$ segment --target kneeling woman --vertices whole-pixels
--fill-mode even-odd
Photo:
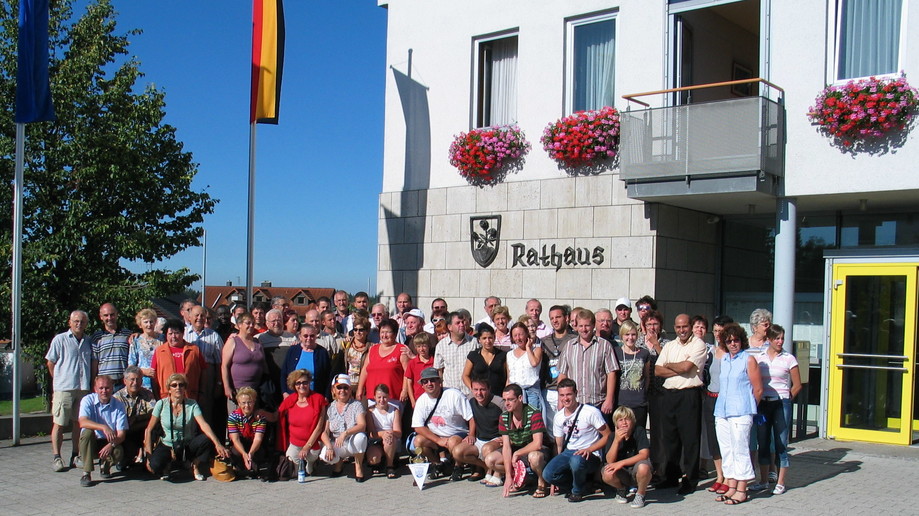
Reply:
[[[168,481],[173,461],[183,462],[191,461],[195,480],[205,480],[203,471],[207,469],[215,450],[220,457],[227,458],[229,453],[206,422],[196,401],[186,397],[187,380],[183,374],[175,373],[167,379],[168,396],[158,401],[154,407],[150,421],[145,432],[145,450],[149,458],[148,470]],[[154,448],[153,431],[159,424],[164,434],[160,443]]]
[[[267,425],[266,421],[255,412],[257,393],[252,387],[242,387],[236,392],[236,402],[237,408],[228,416],[227,425],[227,431],[232,447],[231,452],[234,466],[240,475],[258,476],[260,468],[264,463],[265,455],[262,446]]]
[[[355,480],[362,483],[365,479],[363,468],[363,461],[368,442],[366,432],[366,412],[361,402],[353,399],[350,379],[347,374],[340,374],[335,377],[333,384],[334,400],[328,408],[326,426],[321,438],[324,446],[319,456],[322,460],[334,466],[332,476],[340,476],[343,468],[342,459],[349,457],[354,457],[355,467]]]

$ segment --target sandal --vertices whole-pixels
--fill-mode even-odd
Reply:
[[[728,497],[724,502],[724,504],[729,505],[736,505],[741,504],[745,502],[749,499],[746,494],[746,491],[740,491],[738,490],[734,493],[743,493],[744,497],[743,499],[739,499],[731,497]]]
[[[544,498],[548,496],[548,489],[544,486],[538,486],[532,496],[534,498],[539,499]]]
[[[476,470],[466,479],[471,482],[481,481],[485,479],[485,474],[484,472],[480,470]]]
[[[715,482],[706,490],[713,493],[722,494],[724,493],[719,493],[719,490],[721,490],[723,485],[719,482]]]
[[[730,488],[731,487],[726,484],[721,484],[720,488],[714,493],[719,494],[723,494],[727,493],[730,489]]]
[[[732,499],[733,494],[736,494],[736,489],[734,489],[734,493],[730,495],[725,494],[733,489],[729,487],[728,491],[726,491],[715,498],[715,501],[719,503],[725,503],[727,500]]]
[[[485,484],[486,487],[494,488],[497,487],[502,487],[504,484],[503,478],[495,476],[492,476],[492,479]]]

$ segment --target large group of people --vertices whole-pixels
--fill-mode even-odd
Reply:
[[[635,302],[639,320],[632,320],[632,300],[619,298],[613,311],[553,305],[544,323],[541,302],[532,298],[517,320],[495,295],[485,299],[485,317],[473,325],[469,310],[448,311],[445,299],[434,300],[430,324],[407,292],[399,295],[392,317],[384,304],[369,305],[369,295],[337,291],[331,299],[319,299],[301,320],[283,297],[242,310],[221,307],[214,312],[187,299],[180,308],[183,319],[159,320],[152,309],[137,312],[135,332],[118,326],[118,310],[108,302],[98,309],[102,329],[88,335],[89,315],[79,310],[70,313],[68,330],[54,337],[45,359],[53,380],[52,468],[82,468],[81,485],[90,486],[97,461],[103,479],[131,467],[168,480],[185,468],[198,480],[230,470],[235,477],[305,481],[322,470],[332,477],[344,475],[347,462],[358,484],[379,473],[382,478],[397,479],[401,460],[430,463],[430,475],[503,488],[503,496],[530,490],[534,499],[562,493],[573,503],[606,487],[617,502],[643,508],[650,486],[686,495],[697,489],[704,460],[711,461],[716,479],[707,489],[726,505],[745,503],[753,492],[768,490],[779,496],[786,491],[791,402],[802,387],[796,359],[784,350],[784,331],[764,308],[750,315],[750,333],[726,315],[715,318],[710,329],[706,316],[676,315],[671,339],[654,299],[646,295]],[[63,458],[63,432],[73,430],[73,449],[69,464]]]

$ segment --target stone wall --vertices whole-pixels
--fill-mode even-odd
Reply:
[[[626,296],[633,300],[648,293],[656,296],[666,314],[683,310],[711,315],[714,302],[717,225],[708,223],[708,214],[631,200],[617,174],[608,172],[593,176],[510,182],[483,188],[466,186],[381,193],[380,198],[378,272],[378,290],[384,302],[394,307],[394,296],[403,291],[413,294],[417,305],[427,312],[434,297],[444,297],[451,308],[466,307],[477,318],[484,316],[484,297],[498,295],[515,316],[522,313],[527,299],[540,298],[545,308],[558,303],[591,308],[611,307],[617,298]],[[470,216],[501,214],[500,245],[496,259],[485,269],[473,260],[470,243]],[[520,254],[522,249],[551,254],[553,245],[560,256],[569,247],[593,254],[596,248],[602,248],[601,264],[575,265],[531,265]]]

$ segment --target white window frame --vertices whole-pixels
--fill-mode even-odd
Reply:
[[[842,38],[842,23],[843,3],[848,0],[832,0],[835,8],[833,32],[834,41],[833,43],[834,53],[832,57],[832,66],[830,67],[832,75],[827,82],[830,84],[839,85],[844,84],[850,81],[855,81],[871,77],[882,78],[890,78],[899,76],[900,71],[903,70],[905,61],[905,53],[907,42],[906,38],[909,0],[902,0],[900,30],[898,45],[897,67],[896,71],[885,74],[872,74],[867,76],[846,78],[839,78],[839,72]]]
[[[618,61],[615,57],[619,55],[619,39],[616,34],[618,30],[618,10],[614,10],[566,20],[565,37],[565,113],[570,114],[574,112],[574,43],[574,30],[579,26],[612,20],[614,23],[614,68]],[[613,99],[615,105],[616,97],[615,71],[614,70]]]
[[[481,70],[482,64],[482,44],[512,38],[517,38],[517,50],[518,72],[519,77],[520,47],[519,29],[508,30],[483,36],[474,37],[472,43],[472,78],[471,82],[472,92],[471,115],[470,119],[472,128],[481,128],[491,126],[485,124],[487,106],[481,105],[484,101],[482,92],[484,88]],[[519,98],[519,80],[516,85],[518,100]],[[516,120],[508,122],[516,123]]]

